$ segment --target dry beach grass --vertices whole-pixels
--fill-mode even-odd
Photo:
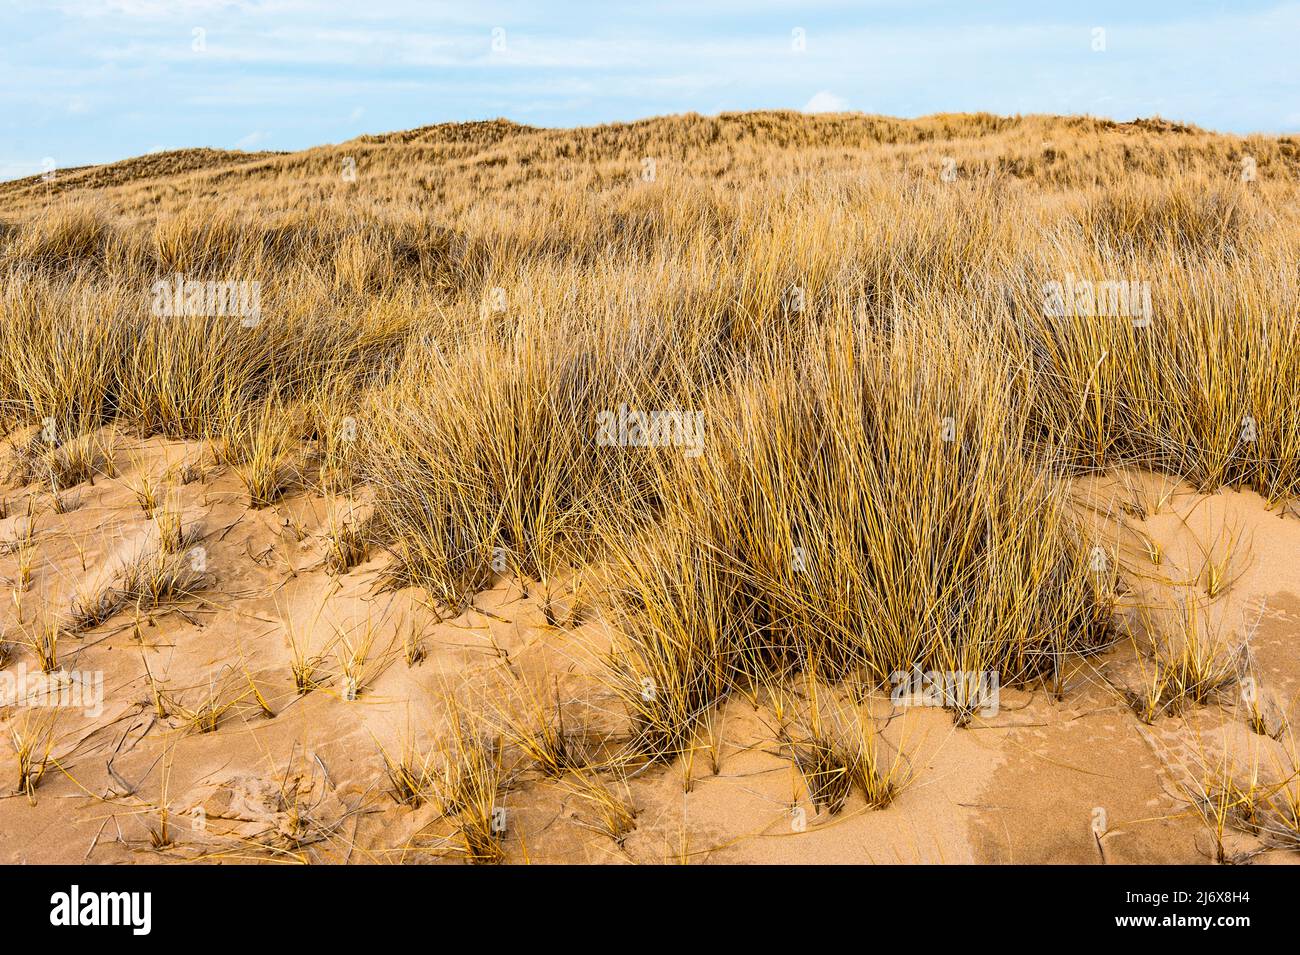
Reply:
[[[0,184],[0,415],[10,467],[0,569],[14,594],[4,622],[13,653],[47,671],[103,671],[106,715],[35,727],[28,707],[5,706],[24,801],[0,801],[0,825],[36,832],[46,790],[77,796],[81,815],[14,850],[27,858],[129,859],[160,852],[202,861],[1078,861],[1291,858],[1295,846],[1294,643],[1251,648],[1251,635],[1286,626],[1291,583],[1260,555],[1287,555],[1300,476],[1299,141],[1220,135],[1157,120],[957,115],[911,119],[757,112],[553,131],[497,122],[436,126],[283,155],[189,151]],[[1110,750],[1128,837],[1089,827],[1095,792],[1047,823],[1060,837],[1008,830],[992,791],[1072,785],[1017,754],[1073,765],[1081,744],[1057,738],[1075,720]],[[157,283],[257,283],[257,314],[156,314]],[[899,706],[896,674],[997,674],[1003,713],[990,718],[984,696],[944,695],[933,708]],[[1237,827],[1244,846],[1223,847],[1245,795],[1207,778],[1245,745],[1269,780],[1247,790],[1265,822]],[[150,844],[140,816],[157,808],[206,822]],[[1210,736],[1215,757],[1189,763],[1180,748]]]

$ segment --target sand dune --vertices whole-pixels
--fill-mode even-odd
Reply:
[[[1157,120],[949,115],[916,120],[775,113],[675,117],[580,130],[539,130],[502,121],[427,127],[293,153],[172,152],[0,186],[0,395],[8,466],[0,530],[3,639],[0,849],[6,862],[435,863],[1295,863],[1300,844],[1296,720],[1300,455],[1293,406],[1296,141],[1222,136]],[[1042,281],[1149,281],[1153,315],[1043,315]],[[259,313],[151,314],[154,284],[180,273],[201,283],[257,283]],[[955,701],[925,694],[949,670],[995,678],[996,695]],[[628,407],[663,415],[629,439]],[[917,672],[919,695],[897,694],[895,674]],[[1260,179],[1237,176],[1248,152]]]

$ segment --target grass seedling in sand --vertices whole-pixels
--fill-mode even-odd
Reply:
[[[1232,531],[1225,526],[1207,548],[1202,546],[1198,538],[1197,543],[1201,549],[1204,560],[1199,576],[1204,592],[1208,599],[1213,600],[1230,588],[1245,571],[1246,555],[1242,552],[1249,549],[1243,543],[1241,530]]]
[[[193,530],[184,528],[182,511],[178,497],[169,502],[155,508],[152,515],[157,530],[159,547],[163,554],[175,554],[184,549],[193,537]]]
[[[31,629],[26,642],[43,674],[51,674],[60,668],[58,652],[59,639],[63,631],[58,621],[52,618],[47,618]]]
[[[1175,715],[1188,705],[1203,705],[1221,697],[1240,681],[1247,663],[1247,646],[1245,642],[1234,647],[1207,618],[1205,608],[1194,598],[1179,599],[1171,628],[1157,628],[1149,656],[1134,644],[1141,675],[1137,687],[1123,688],[1122,693],[1130,707],[1143,722],[1151,724],[1161,715]],[[1149,629],[1151,616],[1146,614]]]
[[[606,835],[620,847],[624,845],[626,837],[637,829],[637,813],[632,803],[625,779],[621,782],[622,795],[618,793],[598,775],[592,772],[576,772],[566,779],[565,787],[590,807],[596,815],[597,825],[587,827]]]
[[[1239,699],[1245,713],[1245,723],[1255,734],[1281,741],[1289,726],[1285,713],[1270,696],[1266,695],[1260,686],[1253,664],[1247,655],[1243,668],[1244,674],[1240,680]]]
[[[148,836],[150,847],[155,851],[160,852],[172,847],[175,843],[170,824],[169,791],[174,751],[174,745],[166,750],[163,757],[159,802],[157,808],[157,824],[148,826]]]
[[[11,741],[16,758],[18,772],[17,791],[26,795],[30,804],[34,806],[36,802],[35,790],[46,773],[50,760],[55,738],[54,733],[58,715],[57,711],[43,712],[28,710],[21,721],[15,720],[10,729]]]
[[[315,653],[310,650],[310,629],[303,633],[299,633],[286,616],[285,621],[286,633],[290,651],[290,669],[294,687],[298,696],[303,696],[320,686],[317,675],[326,660],[323,653]]]
[[[246,489],[251,507],[258,509],[270,506],[298,481],[298,475],[292,464],[300,438],[294,416],[269,398],[261,407],[250,413],[238,417],[223,436],[220,455],[232,468]]]
[[[804,730],[790,746],[792,756],[806,784],[810,800],[817,809],[827,809],[831,815],[839,813],[854,788],[860,789],[869,809],[883,808],[893,801],[899,789],[902,754],[898,753],[890,766],[884,766],[878,758],[878,743],[873,731],[867,726],[857,708],[850,705],[836,706],[828,713],[824,711],[815,681],[808,678],[808,715]]]
[[[403,742],[400,756],[394,760],[380,744],[380,751],[390,785],[390,795],[400,805],[417,808],[424,804],[434,793],[437,781],[434,769],[438,753],[434,748],[421,753],[408,734]]]
[[[357,518],[350,505],[347,516],[340,515],[336,507],[330,505],[329,516],[329,528],[326,537],[326,569],[331,574],[344,574],[365,560],[369,546],[368,534],[364,522]]]
[[[1153,566],[1160,566],[1164,557],[1161,545],[1154,537],[1139,529],[1134,529],[1134,534],[1138,537],[1147,558]]]
[[[545,689],[540,689],[524,680],[515,681],[511,689],[502,692],[503,703],[496,705],[494,717],[506,741],[514,745],[548,777],[558,778],[571,771],[588,765],[587,736],[585,727],[566,727],[564,707],[560,699],[557,678],[549,699]]]
[[[29,538],[17,544],[17,564],[18,574],[15,588],[20,591],[26,591],[30,589],[33,580],[36,557],[36,550],[33,541]]]
[[[417,613],[413,614],[401,627],[404,660],[409,668],[421,663],[427,657],[427,651],[423,641],[427,627],[427,621],[422,622]]]
[[[499,802],[503,786],[501,739],[485,735],[454,697],[447,696],[448,732],[438,741],[439,764],[433,776],[433,792],[441,813],[453,822],[461,852],[473,864],[492,864],[504,861],[505,855],[500,839],[505,808]]]
[[[137,475],[134,481],[127,481],[126,486],[132,492],[141,511],[147,516],[152,516],[158,504],[159,496],[161,492],[160,487],[151,474],[138,462],[132,462]]]
[[[251,691],[247,689],[239,691],[238,685],[231,687],[233,672],[223,668],[221,675],[210,681],[206,692],[199,697],[197,703],[192,706],[183,703],[174,695],[167,695],[167,702],[172,713],[180,717],[190,732],[200,734],[215,732],[225,714],[243,702]]]
[[[248,689],[257,705],[263,717],[267,719],[275,718],[276,714],[256,684],[252,674],[249,670],[241,648],[241,658],[240,667],[248,685]]]
[[[56,514],[61,515],[66,514],[77,509],[81,503],[78,495],[60,491],[58,484],[52,478],[50,487],[51,495],[51,510]]]
[[[701,718],[699,725],[699,734],[701,744],[708,756],[710,772],[714,777],[721,773],[725,725],[725,703],[712,709]]]
[[[339,680],[343,699],[350,701],[355,701],[382,667],[384,661],[371,661],[371,653],[377,634],[371,621],[368,617],[363,626],[359,625],[346,632],[335,626],[335,654],[339,667]],[[355,633],[360,628],[360,634]]]
[[[167,700],[159,683],[154,677],[148,662],[144,645],[141,640],[140,645],[141,658],[149,688],[154,708],[155,715],[160,721],[168,719]],[[139,634],[139,625],[137,620],[136,633]]]
[[[0,555],[15,554],[18,572],[13,584],[16,590],[26,592],[30,587],[33,579],[36,560],[37,521],[32,499],[28,497],[26,516],[15,523],[14,537],[0,544]]]

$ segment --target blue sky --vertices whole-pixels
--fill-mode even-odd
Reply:
[[[1300,2],[1110,2],[875,0],[782,4],[753,0],[667,0],[661,3],[366,0],[327,2],[285,0],[0,0],[0,179],[40,172],[44,163],[71,166],[184,147],[292,149],[444,121],[505,117],[533,125],[571,126],[691,111],[703,113],[766,108],[839,109],[907,116],[946,111],[1087,113],[1121,119],[1156,114],[1225,131],[1300,132]]]

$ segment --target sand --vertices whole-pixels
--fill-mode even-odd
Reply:
[[[567,700],[566,715],[596,733],[620,730],[619,708],[597,677],[597,657],[608,641],[604,623],[588,613],[571,625],[572,581],[553,582],[557,623],[548,623],[541,586],[499,579],[459,616],[437,622],[417,589],[384,592],[379,580],[388,558],[381,551],[341,576],[324,566],[331,500],[299,489],[267,509],[250,509],[237,476],[208,462],[202,479],[172,487],[203,549],[202,594],[140,615],[129,609],[58,647],[65,672],[103,677],[103,712],[4,705],[3,733],[57,715],[51,764],[30,799],[13,791],[19,767],[8,746],[0,757],[0,861],[14,863],[250,862],[383,864],[461,862],[448,824],[431,802],[414,809],[391,798],[381,750],[398,755],[409,738],[426,747],[446,726],[447,687],[491,704],[525,681]],[[1300,664],[1293,647],[1300,604],[1300,521],[1249,492],[1201,493],[1158,476],[1131,472],[1078,480],[1072,490],[1084,519],[1117,555],[1128,591],[1118,604],[1116,646],[1073,662],[1060,699],[1044,688],[1002,690],[999,711],[961,728],[942,708],[895,706],[883,692],[870,701],[890,757],[901,750],[906,783],[889,807],[869,810],[856,792],[837,814],[816,811],[778,733],[771,701],[734,696],[715,720],[720,758],[716,774],[708,752],[638,771],[626,784],[638,825],[620,845],[599,829],[592,807],[565,784],[520,763],[504,796],[506,860],[537,863],[1199,863],[1213,860],[1214,836],[1188,804],[1185,785],[1225,753],[1239,772],[1278,782],[1291,774],[1291,737],[1281,720],[1295,720]],[[154,542],[158,531],[131,489],[141,476],[207,458],[200,443],[120,438],[117,474],[65,491],[76,507],[56,515],[48,489],[9,486],[0,542],[11,540],[25,522],[29,498],[37,513],[35,572],[29,589],[0,606],[6,639],[20,643],[37,620],[66,616],[74,593]],[[1230,643],[1248,636],[1254,677],[1277,722],[1279,740],[1252,732],[1236,693],[1145,724],[1127,705],[1121,691],[1141,674],[1151,624],[1171,621],[1179,599],[1198,596],[1208,605],[1207,620]],[[318,688],[300,697],[291,680],[290,637],[325,657]],[[1260,837],[1234,831],[1225,839],[1228,853],[1262,863],[1296,862],[1295,850],[1267,849]],[[1206,598],[1204,563],[1237,541],[1222,593]],[[371,641],[353,699],[336,657],[366,642]],[[212,693],[225,706],[214,731],[201,733],[185,718]],[[423,628],[424,660],[407,665],[402,638],[412,624]],[[0,571],[6,592],[18,575],[16,553],[4,553]],[[34,666],[33,654],[19,645],[5,670]],[[1152,562],[1143,534],[1160,547],[1160,564]],[[158,713],[153,686],[173,702]]]

